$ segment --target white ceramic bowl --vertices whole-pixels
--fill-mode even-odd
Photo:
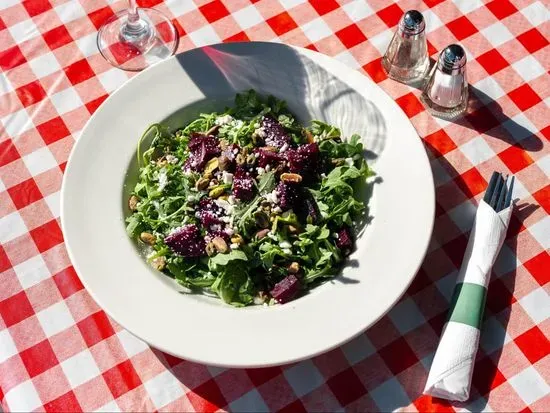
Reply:
[[[431,169],[423,146],[407,117],[389,96],[363,75],[328,57],[314,52],[273,43],[234,43],[206,47],[181,54],[152,67],[133,78],[110,96],[92,116],[74,147],[67,166],[62,189],[61,220],[69,255],[82,281],[92,296],[105,311],[128,330],[160,350],[201,363],[232,367],[255,367],[284,364],[313,356],[342,344],[366,329],[384,315],[406,290],[423,260],[432,230],[435,202]],[[357,248],[341,275],[288,304],[266,308],[262,306],[236,309],[206,296],[183,294],[172,280],[148,267],[125,232],[125,203],[135,170],[134,158],[138,139],[150,123],[164,121],[173,127],[180,126],[203,110],[221,109],[233,100],[235,93],[250,88],[285,99],[289,107],[304,123],[316,118],[340,126],[345,134],[360,133],[363,137],[371,163],[379,177],[369,204],[372,221],[357,241]]]

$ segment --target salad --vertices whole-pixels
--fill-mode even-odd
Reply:
[[[358,197],[361,186],[372,173],[364,159],[361,138],[356,134],[344,140],[338,127],[314,120],[309,127],[302,126],[287,109],[284,102],[272,96],[264,99],[252,90],[236,96],[235,105],[224,112],[203,114],[181,129],[171,132],[160,124],[151,125],[144,135],[155,134],[150,147],[142,152],[142,136],[137,151],[139,178],[127,202],[131,213],[126,220],[128,234],[148,248],[147,260],[154,268],[173,278],[184,287],[215,295],[233,306],[283,303],[293,300],[323,280],[335,276],[352,250],[359,223],[366,213],[366,206]]]

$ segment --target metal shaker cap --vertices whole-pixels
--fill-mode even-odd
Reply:
[[[466,55],[464,49],[460,45],[452,44],[448,46],[440,53],[438,61],[438,69],[445,73],[453,75],[465,72],[466,60]]]
[[[403,16],[399,23],[399,33],[403,36],[411,36],[419,34],[425,30],[425,21],[422,14],[416,10],[408,10]]]

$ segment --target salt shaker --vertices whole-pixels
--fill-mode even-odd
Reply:
[[[403,83],[413,83],[423,78],[429,67],[429,63],[425,30],[425,22],[422,14],[416,10],[409,10],[404,14],[399,23],[398,28],[392,39],[382,60],[382,66],[389,77]]]
[[[429,112],[436,116],[446,119],[452,119],[461,114],[466,110],[468,98],[468,86],[466,76],[466,55],[464,49],[459,45],[455,44],[451,44],[444,49],[440,54],[437,62],[431,70],[423,92],[421,96],[421,100],[427,108]]]

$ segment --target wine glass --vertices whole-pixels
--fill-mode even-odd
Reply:
[[[139,71],[172,55],[178,46],[179,37],[176,29],[168,17],[157,10],[149,8],[138,8],[135,0],[129,0],[129,6],[127,10],[120,11],[106,21],[99,30],[97,38],[97,45],[102,55],[110,64],[121,69],[131,71]]]

